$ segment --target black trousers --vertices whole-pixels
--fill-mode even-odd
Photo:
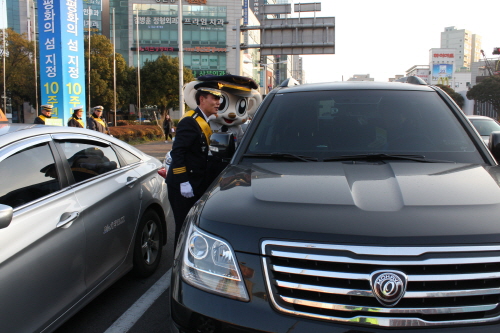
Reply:
[[[188,213],[191,208],[201,196],[195,196],[191,198],[186,198],[180,194],[180,184],[174,185],[167,184],[169,200],[173,212],[175,223],[175,225],[174,250],[178,242],[179,235],[181,231],[185,219]]]

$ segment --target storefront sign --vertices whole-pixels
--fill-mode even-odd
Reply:
[[[244,25],[248,25],[248,0],[244,0],[243,7],[243,23]]]
[[[193,5],[202,4],[207,4],[207,0],[184,0],[189,4],[195,4]],[[156,0],[157,3],[161,3],[159,2],[166,3],[177,3],[177,0]]]
[[[227,71],[223,70],[192,70],[192,71],[194,77],[198,77],[206,75],[214,75],[219,76],[226,75],[227,73]]]
[[[138,25],[154,25],[175,24],[179,24],[179,20],[178,17],[165,17],[139,16],[139,20]],[[213,26],[224,26],[224,19],[206,18],[183,18],[183,25]],[[137,16],[134,16],[134,24],[137,24]]]
[[[206,47],[185,47],[184,50],[186,52],[209,53],[222,52],[228,52],[228,48]],[[144,46],[146,47],[140,47],[139,50],[141,52],[175,52],[179,50],[178,48],[170,47]],[[132,47],[130,51],[136,51],[137,49],[136,47]]]
[[[454,58],[454,54],[450,53],[440,53],[438,54],[433,54],[433,57],[437,58],[441,57],[448,58]]]

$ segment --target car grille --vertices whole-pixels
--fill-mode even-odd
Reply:
[[[288,314],[331,321],[388,327],[404,327],[454,325],[466,325],[492,322],[500,319],[500,246],[462,247],[370,247],[333,245],[272,241],[263,241],[262,246],[264,272],[271,301],[277,310]],[[376,284],[371,276],[375,272],[397,272],[406,277],[406,290],[402,292],[402,298],[394,304],[386,304],[378,298],[371,286]]]

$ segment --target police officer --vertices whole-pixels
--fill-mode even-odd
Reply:
[[[41,124],[45,125],[45,120],[51,118],[52,108],[53,110],[53,105],[49,104],[47,105],[42,105],[41,108],[41,112],[42,114],[35,118],[34,123],[35,124]]]
[[[93,112],[92,114],[88,119],[88,128],[102,133],[109,134],[110,134],[108,126],[104,119],[102,119],[103,111],[103,106],[96,106],[93,108]]]
[[[72,117],[70,118],[67,124],[70,128],[71,127],[85,128],[85,125],[82,119],[83,113],[83,108],[82,106],[78,106],[74,108],[74,109]]]
[[[166,177],[169,199],[173,212],[176,226],[175,235],[175,242],[177,243],[180,232],[185,219],[190,209],[206,190],[207,186],[206,174],[209,145],[209,139],[212,133],[208,123],[210,115],[216,115],[218,111],[222,95],[220,90],[201,84],[195,87],[197,91],[195,96],[197,107],[194,111],[188,111],[180,121],[177,126],[176,137],[174,141],[171,153],[172,161]]]

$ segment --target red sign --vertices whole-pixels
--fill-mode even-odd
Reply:
[[[454,58],[454,54],[450,53],[440,53],[438,54],[437,54],[432,55],[436,58],[442,57],[447,58]]]

